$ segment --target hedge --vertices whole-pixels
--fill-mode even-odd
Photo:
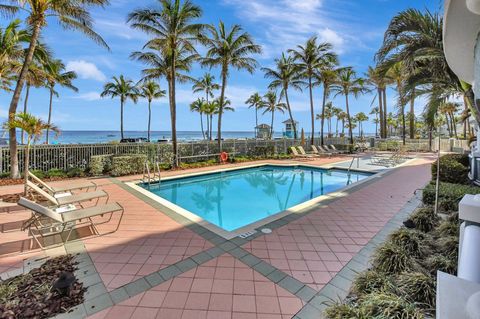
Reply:
[[[443,211],[458,211],[458,204],[465,194],[480,194],[480,187],[465,185],[449,183],[441,182],[439,186],[439,208]],[[435,205],[435,183],[431,183],[423,190],[423,200],[424,204],[429,205]]]
[[[469,183],[468,175],[469,169],[469,160],[468,155],[452,154],[441,156],[440,161],[440,166],[439,177],[440,181],[450,183],[465,184]],[[432,179],[435,180],[437,172],[437,161],[432,166]]]
[[[107,173],[111,170],[113,154],[109,154],[107,155],[101,155],[91,156],[89,166],[89,170],[90,174],[95,176],[102,175]]]
[[[127,175],[136,174],[143,172],[144,164],[147,160],[147,156],[139,154],[140,155],[134,155],[116,156],[112,158],[112,168],[109,174],[114,177]]]

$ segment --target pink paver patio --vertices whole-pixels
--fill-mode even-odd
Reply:
[[[430,161],[425,159],[418,159],[407,166],[399,168],[389,175],[382,178],[375,182],[329,204],[308,215],[278,229],[274,230],[272,234],[260,237],[244,245],[245,249],[260,258],[304,283],[317,290],[321,289],[386,223],[413,195],[413,191],[424,186],[430,178]]]
[[[89,319],[124,319],[177,318],[188,319],[257,318],[261,319],[290,318],[301,309],[304,304],[301,300],[230,255],[225,254],[159,285],[145,292],[89,317]]]

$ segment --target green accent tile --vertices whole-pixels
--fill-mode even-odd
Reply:
[[[176,266],[172,265],[171,265],[157,272],[164,280],[168,280],[182,273]]]
[[[287,274],[277,269],[278,270],[275,270],[266,277],[270,279],[270,280],[276,283],[280,282],[283,279],[287,276]]]
[[[246,255],[240,259],[241,261],[251,267],[255,266],[255,265],[260,263],[262,260],[255,256],[251,254],[248,254]]]
[[[288,291],[293,294],[296,294],[300,289],[304,287],[304,284],[296,279],[292,277],[288,276],[285,277],[277,284]]]
[[[265,276],[267,276],[277,269],[276,268],[269,264],[263,261],[259,262],[261,263],[256,264],[253,268],[258,272]]]
[[[190,257],[193,261],[199,265],[200,265],[214,258],[205,252],[200,252],[202,253],[199,253]]]
[[[154,287],[166,281],[156,272],[143,277],[145,278],[145,279],[151,287]]]
[[[194,268],[198,266],[196,262],[190,258],[188,258],[176,263],[175,265],[181,272],[185,272]]]
[[[136,295],[152,288],[144,278],[141,278],[131,282],[124,286],[127,293],[130,297],[132,297]]]
[[[116,304],[120,303],[130,298],[124,287],[120,287],[110,292],[110,296],[113,302]]]
[[[103,282],[100,276],[96,273],[95,273],[85,277],[80,280],[83,284],[84,287],[89,287],[99,283],[101,283]]]
[[[234,238],[230,240],[230,241],[236,245],[238,246],[242,246],[248,242],[249,241],[243,238],[237,237]]]
[[[308,304],[307,303],[296,315],[297,317],[301,319],[317,319],[321,318],[321,314],[322,314],[321,310],[318,309]]]
[[[208,240],[215,245],[219,245],[222,244],[227,241],[226,239],[219,236],[215,236],[217,237],[214,237]]]
[[[91,315],[95,313],[103,310],[112,306],[113,306],[113,302],[108,293],[88,301],[84,303],[87,315]]]
[[[319,295],[326,296],[324,297],[328,298],[333,301],[340,301],[344,299],[348,294],[349,293],[345,291],[329,283],[329,284],[326,285],[320,290]]]
[[[209,249],[205,252],[208,254],[212,257],[215,257],[213,258],[220,256],[225,253],[223,250],[217,247],[214,247]]]
[[[238,247],[232,250],[228,252],[235,257],[240,258],[241,258],[248,254],[248,252],[242,248]]]
[[[353,282],[337,274],[337,275],[328,283],[333,285],[336,287],[341,289],[346,292],[349,292],[350,288]]]
[[[97,297],[106,293],[107,293],[107,291],[103,282],[99,283],[98,283],[87,288],[87,290],[84,295],[85,300],[89,300]]]
[[[232,250],[238,247],[236,245],[232,243],[227,241],[228,242],[226,242],[218,246],[225,251],[227,251],[227,252]]]
[[[296,294],[296,296],[306,302],[310,301],[316,294],[317,292],[313,289],[308,286],[305,285],[304,287],[299,290]]]

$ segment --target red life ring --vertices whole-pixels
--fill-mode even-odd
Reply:
[[[222,163],[226,163],[228,159],[228,153],[224,152],[223,151],[220,155],[220,159]]]

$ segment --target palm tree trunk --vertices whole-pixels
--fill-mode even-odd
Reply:
[[[210,141],[212,140],[213,132],[213,114],[210,114]]]
[[[27,138],[27,143],[25,152],[24,167],[24,196],[27,196],[27,192],[28,190],[27,186],[29,167],[29,161],[30,147],[31,139],[29,135]]]
[[[123,116],[124,102],[122,97],[120,100],[121,102],[121,106],[120,119],[120,123],[121,139],[125,138],[124,137],[123,120]]]
[[[414,108],[415,102],[415,96],[414,98],[415,92],[415,88],[413,88],[412,91],[412,95],[410,103],[410,139],[414,139],[415,137],[415,112]]]
[[[352,127],[351,118],[349,109],[348,94],[345,95],[346,101],[346,109],[347,117],[349,128],[350,144],[353,145],[354,143]]]
[[[53,94],[53,88],[54,87],[50,88],[50,92],[49,107],[48,120],[47,122],[49,126],[51,123],[52,110]],[[46,133],[46,143],[48,146],[49,142],[49,128],[47,128]]]
[[[457,130],[456,126],[456,122],[455,117],[453,113],[453,111],[450,115],[451,119],[451,121],[454,133],[455,138],[459,139],[458,138]]]
[[[149,100],[148,103],[148,130],[147,137],[150,142],[151,122],[151,100]]]
[[[310,102],[311,120],[311,145],[314,145],[314,136],[315,132],[314,127],[314,113],[313,96],[312,83],[312,79],[313,78],[309,77],[309,88]]]
[[[257,138],[256,129],[257,131],[258,123],[258,108],[255,104],[255,124],[256,122],[255,126],[256,124],[255,129],[255,138]]]
[[[219,152],[222,152],[221,130],[221,128],[223,111],[223,107],[224,103],[225,93],[227,78],[227,67],[223,65],[222,74],[222,85],[220,99],[220,104],[218,118],[218,130],[217,134],[218,142]]]
[[[339,120],[337,116],[336,125],[336,137],[338,137],[338,128]]]
[[[292,125],[294,132],[294,140],[298,139],[297,138],[297,131],[295,121],[294,121],[290,105],[288,94],[288,88],[284,88],[285,96],[286,101],[289,114],[290,119],[292,123]]]
[[[201,126],[202,136],[204,140],[205,138],[204,128],[203,121],[203,114],[202,112],[198,113],[200,114],[200,118]]]
[[[9,108],[9,121],[13,120],[15,116],[17,109],[18,104],[23,87],[31,62],[32,62],[34,53],[40,33],[42,24],[41,25],[41,21],[35,21],[33,28],[32,35],[30,41],[29,47],[19,76],[17,82],[12,98]],[[19,168],[18,163],[18,154],[16,133],[16,129],[13,127],[9,129],[9,137],[10,159],[10,174],[12,178],[19,178],[20,176]]]
[[[324,83],[323,99],[322,104],[321,129],[321,136],[320,141],[322,147],[324,144],[324,125],[325,113],[326,95],[326,88]]]
[[[275,109],[273,109],[272,112],[271,124],[271,128],[270,139],[273,139],[273,133],[274,117]]]
[[[27,112],[28,104],[29,94],[30,88],[30,84],[27,83],[26,87],[26,91],[24,103],[23,113],[25,113]],[[22,128],[21,133],[21,144],[24,144],[24,131]]]
[[[386,89],[387,88],[383,88],[382,91],[383,101],[384,113],[383,111],[384,116],[384,120],[383,118],[384,124],[384,138],[387,138],[387,123],[388,117],[387,106]]]
[[[176,120],[176,59],[175,54],[173,54],[172,63],[170,70],[170,76],[171,80],[170,87],[170,104],[172,139],[173,154],[174,154],[173,166],[175,169],[178,165],[178,147],[177,143]],[[176,48],[174,48],[175,53]]]
[[[379,133],[380,138],[384,138],[384,131],[385,133],[383,114],[383,103],[382,90],[379,88],[377,88],[377,92],[379,104],[379,115],[380,121],[379,119],[380,125],[380,135]]]

